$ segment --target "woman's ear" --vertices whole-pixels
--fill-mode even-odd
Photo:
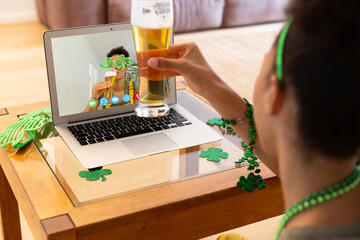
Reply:
[[[285,91],[281,89],[276,75],[275,74],[271,74],[270,79],[270,85],[268,89],[266,91],[266,104],[265,109],[268,114],[271,115],[277,114],[280,110],[283,104],[285,96]]]

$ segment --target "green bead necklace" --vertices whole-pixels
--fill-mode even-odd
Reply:
[[[241,142],[244,149],[244,156],[239,159],[235,163],[236,167],[241,167],[241,163],[246,161],[249,165],[247,170],[251,171],[250,172],[247,177],[243,176],[240,177],[237,183],[237,187],[241,188],[243,191],[252,192],[256,189],[262,190],[266,188],[266,182],[259,173],[261,172],[259,165],[259,163],[255,161],[259,158],[253,152],[253,145],[255,144],[256,132],[254,118],[253,110],[253,106],[248,100],[244,98],[248,108],[244,115],[250,119],[249,124],[249,132],[248,136],[250,140],[248,144],[243,141]],[[223,118],[219,119],[214,118],[213,120],[209,120],[207,123],[211,125],[215,124],[221,127],[234,134],[237,134],[232,128],[238,120],[241,124],[243,122],[243,118],[241,116],[239,119],[233,120],[228,120]]]
[[[277,239],[283,229],[286,225],[294,216],[303,211],[309,208],[330,200],[346,193],[353,189],[359,184],[360,180],[360,168],[356,167],[355,171],[351,175],[345,179],[341,181],[318,192],[314,192],[312,195],[308,195],[306,198],[302,199],[293,205],[286,211],[284,216],[281,221],[279,226],[273,238],[273,240]]]

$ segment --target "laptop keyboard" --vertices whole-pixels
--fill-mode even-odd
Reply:
[[[74,136],[81,146],[98,143],[99,142],[109,141],[126,137],[163,130],[180,127],[193,124],[173,109],[170,109],[170,113],[164,117],[154,118],[142,118],[135,115],[131,115],[87,123],[68,126],[68,128],[72,134]]]

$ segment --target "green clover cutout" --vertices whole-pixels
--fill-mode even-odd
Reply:
[[[99,67],[106,71],[109,69],[112,69],[114,65],[118,69],[122,68],[123,69],[127,68],[125,67],[131,65],[131,58],[129,57],[125,57],[125,55],[123,54],[120,55],[115,58],[118,59],[114,61],[113,62],[111,57],[106,57],[103,62],[99,63]]]
[[[117,59],[114,63],[117,68],[120,69],[120,68],[125,69],[125,67],[130,65],[131,63],[131,59],[130,57],[126,57],[122,54],[118,56],[117,55]]]
[[[259,188],[259,190],[262,190],[266,188],[267,187],[265,183],[265,182],[260,175],[256,175],[252,172],[248,174],[247,178],[246,178],[243,176],[242,175],[236,185],[241,188],[244,192],[245,190],[251,193],[252,192],[257,188]]]
[[[216,125],[221,126],[223,125],[223,120],[220,118],[214,118],[212,119],[207,121],[206,123],[212,126]]]
[[[101,68],[106,71],[106,70],[110,69],[114,66],[114,62],[113,62],[111,57],[106,57],[103,62],[99,63],[100,68]]]
[[[106,179],[104,175],[108,175],[112,174],[112,171],[109,169],[98,169],[100,170],[90,171],[83,171],[79,172],[79,176],[83,178],[86,178],[87,181],[95,181],[100,179],[101,177],[102,181],[106,181]]]
[[[36,130],[41,129],[47,123],[52,122],[52,118],[48,116],[51,112],[51,108],[47,107],[30,113],[23,116],[19,118],[17,122],[7,127],[5,132],[0,133],[0,148],[5,146],[11,144],[13,148],[21,148],[33,139]],[[23,139],[26,131],[28,133],[28,137],[24,140]]]
[[[219,148],[215,148],[211,147],[207,149],[209,150],[207,151],[201,151],[200,155],[198,155],[202,158],[207,158],[208,162],[209,161],[219,162],[221,159],[219,158],[225,159],[227,158],[229,154],[225,152],[223,152],[223,150]]]

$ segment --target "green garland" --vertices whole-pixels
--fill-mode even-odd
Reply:
[[[248,144],[242,141],[242,146],[245,152],[243,157],[242,157],[235,162],[236,166],[239,167],[246,161],[249,165],[247,170],[251,171],[250,172],[247,177],[241,176],[237,184],[238,187],[242,188],[243,191],[253,192],[257,188],[260,190],[264,189],[267,187],[265,182],[259,173],[261,172],[259,165],[259,163],[255,161],[259,158],[253,153],[253,145],[255,144],[256,132],[253,111],[253,105],[249,101],[244,98],[244,99],[247,104],[249,108],[245,113],[246,117],[250,118],[249,125],[249,132],[248,136],[250,140]],[[235,120],[228,120],[221,118],[221,121],[217,121],[218,119],[209,120],[207,123],[211,125],[215,124],[233,133],[237,133],[231,128],[236,124]]]

